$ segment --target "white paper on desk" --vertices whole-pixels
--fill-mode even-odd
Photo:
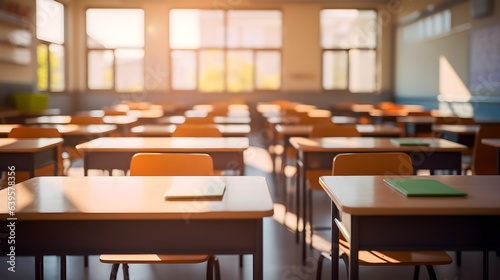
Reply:
[[[209,177],[188,176],[184,177],[176,177],[172,179],[172,182],[168,190],[164,194],[164,199],[178,199],[201,198],[221,198],[225,191],[226,185],[224,181],[219,178],[215,177]]]

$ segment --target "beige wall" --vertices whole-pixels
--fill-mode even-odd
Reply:
[[[466,88],[469,84],[471,33],[480,28],[498,25],[500,21],[500,5],[496,4],[493,15],[481,18],[471,18],[469,1],[456,1],[449,8],[451,12],[452,22],[451,32],[443,35],[417,42],[406,43],[403,39],[403,32],[404,26],[396,29],[396,42],[395,72],[394,77],[395,84],[394,89],[396,97],[436,97],[443,92],[443,86],[453,88],[458,83],[462,83]],[[457,79],[445,79],[442,70],[447,66],[440,62],[440,58],[444,58],[449,64]],[[493,95],[500,95],[500,89],[496,89]],[[458,94],[460,89],[455,89]]]
[[[168,10],[172,8],[226,8],[243,9],[247,8],[266,9],[279,9],[283,11],[282,92],[321,92],[321,50],[319,46],[319,11],[323,8],[341,8],[350,7],[384,9],[388,6],[377,1],[355,4],[344,2],[334,3],[327,1],[319,1],[303,4],[298,1],[254,1],[232,0],[201,1],[127,1],[105,0],[65,0],[66,8],[68,13],[67,26],[67,91],[86,92],[85,9],[92,7],[122,7],[141,8],[145,10],[146,24],[145,53],[146,86],[148,91],[161,92],[169,91],[169,83]],[[379,70],[380,84],[380,91],[389,91],[391,86],[390,77],[391,53],[389,48],[384,48],[379,54],[379,58],[382,62]],[[379,45],[390,46],[390,20],[380,25],[383,30],[383,40],[379,41]],[[0,79],[11,81],[10,77],[5,77],[2,70]],[[21,82],[29,83],[34,82],[34,76]],[[10,71],[12,76],[18,76],[19,71]]]

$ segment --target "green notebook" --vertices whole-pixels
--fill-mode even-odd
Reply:
[[[399,146],[429,146],[430,144],[430,143],[418,138],[391,138],[391,142]]]
[[[384,179],[385,183],[394,188],[403,194],[407,196],[466,196],[467,193],[460,191],[445,184],[439,181],[430,179]]]

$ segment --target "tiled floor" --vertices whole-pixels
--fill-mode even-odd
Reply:
[[[244,155],[247,163],[246,175],[266,176],[275,202],[275,217],[264,219],[264,279],[287,279],[308,280],[315,279],[318,250],[308,249],[309,256],[304,267],[301,264],[299,244],[295,243],[294,227],[295,223],[294,207],[290,204],[289,213],[285,216],[284,198],[288,197],[288,202],[293,202],[293,187],[287,193],[281,188],[270,174],[271,168],[270,158],[266,150],[254,146]],[[177,279],[205,279],[206,266],[202,264],[194,265],[130,265],[130,278],[136,280]],[[466,280],[473,280],[480,279],[482,274],[481,252],[462,252],[462,267],[457,267],[455,263],[448,265],[435,267],[438,279],[449,280],[455,279]],[[67,275],[69,280],[109,279],[110,265],[100,263],[97,256],[91,256],[88,268],[83,267],[83,258],[79,256],[68,256]],[[238,267],[238,256],[219,256],[220,260],[222,279],[252,279],[252,261],[251,256],[245,256],[243,268]],[[394,279],[412,279],[413,273],[413,267],[361,267],[360,271],[361,279],[379,280]],[[6,256],[0,256],[0,279],[16,279],[23,280],[34,279],[34,259],[29,257],[17,257],[15,273],[7,271]],[[318,193],[314,195],[315,212],[317,224],[327,224],[329,217],[329,200],[324,194]],[[45,266],[44,274],[46,279],[59,279],[59,258],[55,256],[48,256],[44,258]],[[491,251],[489,263],[490,279],[500,279],[500,258]],[[70,175],[77,176],[83,176],[83,169],[77,166],[70,169]],[[323,269],[323,279],[329,279],[328,275],[330,268],[329,261],[325,261]],[[346,272],[341,262],[340,279],[346,279]],[[422,269],[420,279],[429,279],[426,271]],[[318,236],[318,240],[328,241],[328,231],[324,237]],[[123,279],[120,272],[119,279]],[[99,176],[99,171],[94,174]],[[454,252],[449,252],[454,257]]]

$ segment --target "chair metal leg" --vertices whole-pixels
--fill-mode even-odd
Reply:
[[[124,280],[129,280],[129,276],[128,265],[127,263],[123,263],[122,266],[124,278]]]
[[[117,275],[119,267],[120,264],[113,264],[112,267],[110,275],[110,280],[116,280]]]
[[[417,265],[415,266],[414,267],[414,274],[413,278],[414,280],[418,280],[419,278],[420,268],[421,267]]]
[[[313,215],[312,210],[313,206],[312,205],[313,201],[312,196],[313,194],[311,190],[309,190],[307,191],[308,199],[308,208],[307,206],[309,225],[309,234],[310,242],[309,247],[312,248],[313,248],[312,240],[313,236],[313,229],[314,231],[313,222]],[[307,222],[308,221],[304,221],[304,230],[305,230]]]
[[[437,279],[434,269],[432,265],[426,265],[427,270],[429,275],[430,280],[437,280]]]
[[[86,267],[87,269],[89,262],[89,257],[90,256],[86,255],[84,257],[84,267]]]
[[[239,266],[240,268],[243,267],[243,256],[241,253],[239,256]]]
[[[348,258],[347,254],[343,253],[338,257],[343,260],[346,268],[347,278],[349,278],[349,256]]]
[[[209,280],[216,279],[214,280],[220,280],[220,265],[217,256],[213,255],[211,256],[210,256],[208,261],[207,264],[207,274],[206,279]],[[215,273],[215,279],[214,277],[214,271]]]
[[[316,280],[321,280],[322,272],[323,261],[325,257],[322,252],[319,257],[317,263],[317,269],[316,276]]]

